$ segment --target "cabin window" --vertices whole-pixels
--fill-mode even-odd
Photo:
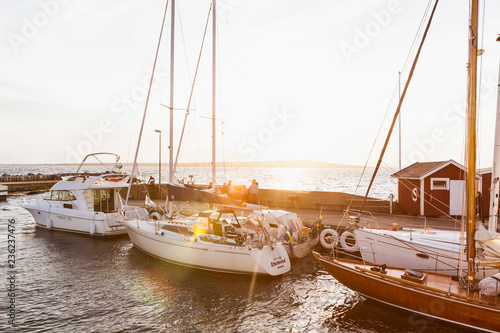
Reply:
[[[76,196],[75,198],[74,194],[69,191],[60,191],[61,193],[61,200],[64,201],[71,201],[76,200]]]
[[[46,200],[59,201],[71,201],[76,200],[76,197],[70,191],[60,190],[55,190],[48,192],[44,199]]]
[[[431,178],[431,190],[449,190],[449,178]]]
[[[51,199],[49,200],[57,201],[61,200],[61,196],[60,192],[62,191],[51,191]]]
[[[100,189],[98,190],[93,190],[94,204],[94,211],[108,213],[115,210],[113,189]]]

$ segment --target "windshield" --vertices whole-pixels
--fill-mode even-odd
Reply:
[[[253,218],[249,217],[242,223],[243,227],[256,231],[261,231],[260,225],[258,221],[257,221]]]

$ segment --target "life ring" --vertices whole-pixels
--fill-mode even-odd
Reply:
[[[337,231],[332,229],[324,229],[320,234],[320,242],[322,246],[326,249],[331,249],[338,244],[339,235]]]
[[[160,220],[162,219],[162,215],[158,212],[154,212],[150,214],[150,218],[154,220]]]
[[[355,235],[355,234],[349,231],[344,231],[346,232],[343,232],[340,238],[340,242],[342,249],[350,253],[358,251],[359,249]],[[352,245],[352,240],[348,242],[347,240],[349,237],[353,239],[354,243]]]
[[[415,187],[412,191],[412,199],[415,203],[418,199],[418,189],[416,188]]]
[[[297,236],[299,243],[303,240],[303,239],[308,237],[310,232],[308,228],[306,227],[301,227],[303,228],[299,229]]]

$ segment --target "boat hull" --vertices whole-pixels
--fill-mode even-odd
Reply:
[[[467,273],[467,262],[464,260],[461,264],[461,254],[464,248],[460,243],[460,232],[455,233],[451,231],[438,231],[434,234],[425,234],[423,230],[413,230],[411,236],[409,231],[400,230],[396,231],[378,229],[360,228],[354,230],[355,237],[362,257],[364,261],[380,265],[384,264],[395,267],[406,267],[413,270],[426,271],[453,276],[458,276],[460,264],[462,265],[463,272]],[[498,273],[498,269],[482,267],[477,269],[476,277],[480,279]]]
[[[42,206],[23,203],[22,207],[29,211],[33,217],[38,227],[54,230],[97,236],[117,236],[126,234],[126,230],[121,221],[123,219],[119,212],[105,214],[101,212],[84,211],[73,209],[51,207],[50,210]],[[50,224],[46,221],[50,218]]]
[[[489,305],[485,302],[481,303],[465,297],[448,296],[446,290],[439,292],[431,290],[425,286],[400,279],[392,279],[375,274],[371,274],[356,268],[351,261],[324,257],[313,251],[315,257],[325,270],[341,283],[366,297],[403,309],[450,322],[474,328],[492,332],[498,332],[500,320],[500,310],[497,306]]]
[[[171,232],[156,233],[150,223],[146,221],[126,220],[124,223],[130,238],[134,245],[145,253],[164,261],[198,269],[229,273],[246,274],[253,274],[280,275],[289,271],[291,267],[286,251],[281,244],[277,244],[272,247],[268,245],[263,246],[262,249],[231,245],[220,244],[203,241],[199,238]]]

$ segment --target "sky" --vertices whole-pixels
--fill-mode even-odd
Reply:
[[[217,5],[217,117],[217,161],[309,160],[354,165],[375,165],[397,104],[399,71],[402,91],[415,53],[410,50],[428,5],[427,1],[337,0],[218,0]],[[162,0],[85,0],[5,0],[0,3],[0,163],[78,163],[87,153],[108,151],[120,154],[123,162],[133,162],[166,3]],[[453,159],[463,163],[465,106],[467,84],[468,0],[440,0],[402,107],[402,167],[418,162]],[[176,0],[174,94],[174,154],[178,146],[210,4],[208,0]],[[479,149],[479,168],[491,167],[499,72],[500,43],[494,41],[500,32],[500,1],[481,0],[480,47],[486,51],[480,58]],[[161,130],[162,160],[168,162],[169,126],[170,74],[170,12],[168,8],[138,158],[139,162],[156,162],[159,157],[159,135],[155,130]],[[212,70],[212,35],[210,22],[201,58],[180,155],[180,162],[205,162],[211,159]],[[399,161],[398,136],[399,130],[397,125],[383,163],[397,169]]]

